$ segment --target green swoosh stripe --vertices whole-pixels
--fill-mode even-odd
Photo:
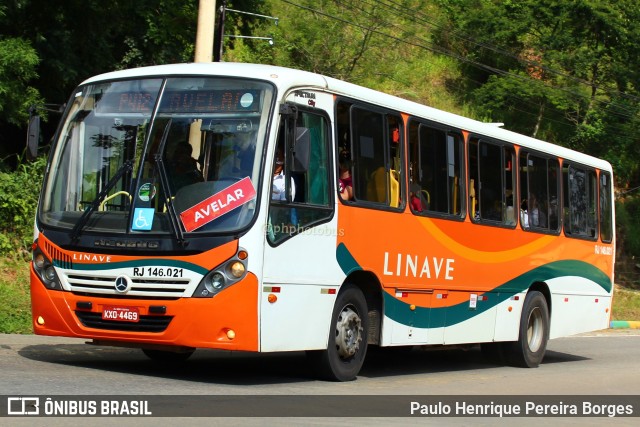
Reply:
[[[554,262],[538,267],[511,280],[489,292],[481,294],[488,299],[477,302],[476,309],[470,310],[468,301],[451,306],[434,308],[422,307],[417,307],[412,311],[409,304],[397,299],[388,293],[384,291],[385,315],[401,324],[424,328],[433,328],[450,326],[463,322],[496,306],[512,296],[529,288],[532,283],[560,277],[575,276],[587,279],[601,286],[607,293],[611,292],[612,285],[611,281],[605,273],[590,264],[576,260],[564,260]]]
[[[99,270],[136,267],[156,266],[182,268],[204,275],[208,273],[208,270],[196,264],[178,260],[158,259],[139,259],[141,260],[95,264],[86,264],[74,263],[73,268],[77,270]],[[53,260],[54,266],[66,268],[69,263],[55,259]]]
[[[578,260],[559,260],[540,266],[518,276],[482,295],[488,299],[477,302],[476,310],[470,310],[468,301],[453,306],[432,308],[426,307],[415,307],[415,310],[410,310],[410,305],[396,298],[387,292],[383,291],[385,315],[398,323],[424,328],[434,328],[454,325],[469,319],[490,309],[510,298],[515,294],[526,290],[535,282],[545,281],[554,278],[573,276],[585,278],[599,285],[609,294],[612,289],[612,281],[603,271],[592,265]],[[336,250],[336,257],[343,272],[347,274],[362,268],[344,244],[340,243]]]
[[[347,248],[344,243],[340,243],[336,249],[336,258],[339,265],[343,272],[347,275],[353,272],[358,270],[362,270],[361,266],[358,263]]]
[[[533,281],[544,281],[554,278],[568,276],[575,276],[584,278],[590,280],[603,288],[609,294],[612,289],[612,281],[603,271],[592,265],[582,261],[576,260],[562,260],[549,263],[534,269],[508,282],[499,288],[508,286],[513,282],[518,282],[533,283]]]

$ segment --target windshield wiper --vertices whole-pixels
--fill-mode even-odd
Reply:
[[[71,240],[75,242],[81,234],[82,230],[87,223],[90,217],[96,210],[111,190],[122,177],[126,173],[130,173],[133,169],[133,160],[129,159],[122,165],[111,179],[98,195],[92,202],[90,206],[85,210],[74,227],[71,233]]]
[[[185,240],[172,200],[170,187],[167,173],[164,164],[163,158],[164,147],[168,138],[170,128],[172,123],[172,119],[170,119],[165,127],[157,152],[154,154],[154,158],[159,175],[161,187],[164,193],[169,196],[166,201],[167,211],[169,218],[169,224],[173,235],[177,242],[184,247],[187,243]]]

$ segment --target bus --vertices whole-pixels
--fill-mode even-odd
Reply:
[[[31,272],[32,321],[35,334],[84,338],[94,344],[140,348],[151,360],[184,361],[198,348],[253,352],[305,351],[314,374],[330,380],[347,381],[358,376],[369,347],[479,345],[483,352],[514,366],[536,367],[542,362],[549,339],[608,328],[613,290],[615,242],[612,168],[606,161],[484,123],[318,74],[273,66],[237,63],[194,63],[153,66],[107,73],[86,80],[73,91],[52,142],[37,213]],[[32,149],[39,133],[36,120],[28,142]]]

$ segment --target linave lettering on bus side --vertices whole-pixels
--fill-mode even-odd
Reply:
[[[73,253],[72,258],[75,261],[85,261],[103,263],[107,263],[111,262],[111,255],[99,255],[83,253]]]
[[[252,200],[256,197],[256,192],[249,177],[246,177],[241,180],[207,198],[201,202],[182,212],[180,215],[181,220],[187,232],[192,231],[237,208]]]
[[[453,280],[454,265],[455,259],[424,256],[405,254],[398,253],[390,256],[389,252],[384,252],[384,259],[383,274],[389,276],[408,277],[432,279],[436,279]]]

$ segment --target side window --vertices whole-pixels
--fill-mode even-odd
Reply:
[[[473,220],[515,226],[514,188],[515,184],[515,175],[512,170],[515,159],[514,149],[510,146],[504,146],[477,139],[472,139],[469,144],[469,202]]]
[[[275,161],[273,166],[272,191],[267,236],[270,243],[277,244],[292,236],[328,220],[332,215],[330,184],[329,132],[328,121],[323,115],[301,110],[296,121],[296,130],[288,129],[293,120],[282,119],[276,144]],[[304,169],[294,165],[301,151],[305,151],[308,156],[308,163]]]
[[[612,189],[611,175],[609,173],[601,171],[600,176],[599,208],[600,212],[600,235],[603,242],[608,243],[612,241],[613,237],[613,220],[612,222],[613,211],[611,203]]]
[[[596,176],[594,171],[570,164],[567,164],[563,166],[564,218],[565,234],[574,237],[596,239],[596,234],[597,215],[596,210]]]
[[[548,214],[549,222],[549,229],[555,232],[559,232],[560,226],[560,167],[558,159],[548,160],[548,180],[549,196],[548,200],[549,208]]]
[[[401,172],[403,168],[402,156],[403,136],[403,128],[401,118],[398,116],[386,114],[385,118],[386,130],[387,132],[386,147],[388,162],[388,170],[386,178],[388,183],[389,191],[387,198],[387,204],[392,207],[396,208],[402,205],[401,189],[402,187]]]
[[[409,201],[412,212],[420,214],[444,214],[454,216],[461,216],[461,200],[462,194],[460,190],[462,169],[462,136],[456,133],[434,128],[412,120],[409,126],[409,154],[410,176]]]
[[[397,208],[401,205],[402,141],[403,130],[401,118],[396,115],[375,111],[343,101],[340,101],[337,108],[338,159],[339,167],[338,192],[343,201],[369,202],[389,207]]]
[[[558,198],[559,178],[558,174],[559,166],[557,159],[551,159],[529,153],[525,151],[520,151],[520,194],[521,198],[520,209],[520,222],[523,229],[547,232],[557,232],[559,224],[558,205]]]
[[[352,107],[351,116],[352,152],[354,176],[354,196],[356,200],[387,203],[388,183],[386,179],[384,140],[384,118],[383,114]]]

